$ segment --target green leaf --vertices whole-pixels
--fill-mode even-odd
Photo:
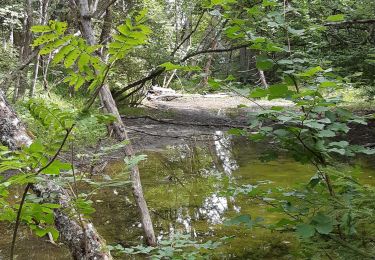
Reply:
[[[146,17],[148,10],[146,9],[142,9],[139,13],[135,18],[135,20],[137,23],[141,23],[145,22],[147,17]]]
[[[77,65],[80,71],[84,71],[84,66],[89,64],[90,60],[90,55],[86,53],[82,53],[79,57]]]
[[[328,19],[325,19],[329,22],[339,22],[344,20],[345,19],[345,15],[343,14],[338,14],[336,15],[332,15],[326,18]]]
[[[67,22],[62,22],[56,21],[55,25],[55,29],[57,33],[61,35],[62,34],[65,32],[68,26]]]
[[[333,225],[334,223],[332,218],[320,212],[319,211],[312,219],[312,223],[315,227],[318,233],[323,234],[328,234],[333,231]]]
[[[309,238],[313,236],[314,236],[315,232],[315,227],[311,225],[307,224],[300,224],[296,226],[296,231],[298,235],[304,238]]]
[[[256,61],[256,67],[260,70],[261,70],[265,71],[270,69],[274,66],[274,62],[270,59],[268,57],[262,56],[257,56]]]
[[[268,99],[270,100],[280,98],[285,98],[289,96],[292,92],[288,90],[288,86],[284,84],[277,84],[270,86],[268,89],[270,93]]]
[[[258,88],[254,90],[250,93],[249,97],[254,98],[259,98],[266,97],[269,93],[270,92],[266,89]]]
[[[336,136],[336,133],[330,130],[321,130],[323,131],[319,131],[317,134],[317,136],[324,138],[327,137],[332,137]]]
[[[67,68],[71,67],[77,59],[81,53],[81,51],[77,49],[75,49],[69,53],[66,57],[64,62],[64,66]]]
[[[46,25],[34,25],[36,26],[32,26],[31,29],[32,32],[38,32],[36,33],[40,32],[44,33],[53,31],[53,29]]]
[[[45,151],[44,147],[41,142],[36,140],[37,141],[35,141],[30,145],[28,149],[30,152],[34,152],[43,153],[44,149]]]
[[[58,38],[59,37],[58,34],[51,33],[49,34],[45,34],[35,39],[32,45],[34,47],[38,46],[43,44],[54,40]]]
[[[339,141],[337,142],[333,142],[329,143],[330,148],[331,147],[336,146],[334,147],[345,148],[350,144],[346,141]]]
[[[243,224],[248,227],[251,228],[253,227],[254,223],[249,215],[242,215],[231,219],[224,222],[224,225],[230,226],[233,225],[239,225]]]
[[[324,71],[320,66],[318,66],[313,68],[312,68],[302,73],[298,74],[299,76],[304,77],[311,77],[315,75],[316,73]]]
[[[305,33],[305,29],[301,29],[297,30],[299,29],[294,29],[290,27],[288,27],[288,30],[291,34],[299,36],[303,35]]]
[[[323,124],[319,123],[314,120],[308,120],[306,121],[305,122],[305,126],[315,129],[321,130],[326,126]]]
[[[55,50],[59,47],[64,44],[72,38],[72,36],[68,35],[70,36],[63,37],[62,39],[58,39],[54,41],[50,42],[43,47],[39,52],[40,55],[43,55],[48,54]]]
[[[88,46],[86,50],[87,53],[90,54],[95,51],[101,48],[103,46],[101,45],[90,45],[92,46]]]
[[[67,45],[63,47],[62,47],[60,51],[55,55],[52,61],[53,64],[57,64],[64,59],[66,55],[70,53],[75,47],[71,45]]]
[[[333,88],[337,87],[337,83],[335,82],[327,81],[323,81],[325,82],[321,82],[320,85],[321,88]]]

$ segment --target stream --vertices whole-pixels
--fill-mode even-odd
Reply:
[[[175,144],[166,143],[162,149],[141,152],[147,155],[147,160],[141,162],[139,166],[146,200],[150,208],[158,240],[179,233],[189,234],[193,239],[205,241],[210,240],[218,240],[223,237],[233,237],[217,250],[224,259],[290,259],[288,252],[299,244],[291,234],[275,234],[262,230],[253,230],[242,227],[229,227],[222,224],[226,220],[239,215],[247,214],[254,218],[263,217],[268,224],[282,217],[278,213],[270,212],[267,205],[250,200],[244,196],[235,196],[228,194],[227,189],[239,187],[250,187],[261,183],[270,187],[291,187],[299,183],[306,183],[314,173],[313,168],[282,157],[275,161],[264,163],[257,158],[265,148],[263,144],[256,144],[240,138],[231,138],[221,131],[214,131],[213,140],[204,142],[191,139]],[[125,247],[134,246],[143,243],[142,231],[137,212],[129,186],[119,188],[106,188],[97,192],[92,198],[95,203],[96,212],[92,216],[94,225],[110,245],[120,244]],[[22,227],[19,234],[16,249],[17,259],[37,259],[50,260],[71,259],[68,250],[63,246],[54,245],[45,238],[36,238],[27,228]],[[1,222],[0,227],[0,259],[8,259],[12,230],[12,225]],[[358,161],[364,173],[360,178],[363,182],[374,183],[375,177],[374,166],[363,160]],[[112,162],[105,169],[106,178],[112,178],[125,172],[126,168],[122,162]],[[129,256],[122,255],[117,259],[129,259]]]

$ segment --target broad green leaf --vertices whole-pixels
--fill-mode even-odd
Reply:
[[[305,126],[315,129],[321,130],[326,126],[323,124],[319,123],[314,120],[306,120],[305,122]]]
[[[324,138],[332,137],[336,136],[336,133],[330,130],[322,130],[323,131],[319,131],[317,134],[317,136]]]
[[[31,29],[32,32],[39,32],[44,33],[53,31],[53,29],[46,25],[34,25],[36,26],[32,26]]]
[[[79,58],[77,64],[78,67],[80,71],[84,71],[84,67],[85,65],[89,65],[90,59],[90,55],[84,52],[79,56]]]
[[[338,14],[336,15],[332,15],[328,17],[327,18],[326,20],[330,22],[339,22],[344,20],[345,19],[345,15],[343,14]]]
[[[44,55],[52,52],[53,51],[54,51],[62,45],[69,41],[69,40],[73,37],[69,35],[57,40],[50,42],[44,46],[43,47],[39,52],[40,55]]]
[[[336,82],[326,81],[325,82],[321,82],[320,85],[320,87],[325,88],[326,88],[333,87],[331,88],[337,87],[337,83]]]
[[[324,70],[319,66],[312,68],[302,73],[298,74],[299,76],[304,77],[311,77],[318,73],[318,72],[322,72]]]
[[[269,93],[270,92],[266,89],[258,88],[254,90],[250,93],[249,97],[254,98],[259,98],[266,97]]]
[[[248,227],[251,228],[253,227],[254,223],[249,215],[242,215],[231,219],[224,222],[224,225],[230,226],[233,225],[239,225],[243,224]]]
[[[71,45],[67,45],[63,47],[62,47],[60,51],[55,55],[52,61],[53,64],[57,64],[62,61],[65,57],[67,55],[72,51],[75,47]]]
[[[289,96],[292,92],[288,90],[288,86],[284,84],[277,84],[275,85],[269,86],[269,88],[268,88],[270,95],[269,93],[268,99],[270,100],[280,98],[284,98]]]
[[[66,57],[64,61],[64,66],[67,68],[71,67],[75,62],[81,53],[81,51],[77,49],[75,49],[69,53]]]
[[[68,26],[69,25],[65,22],[60,22],[56,21],[55,25],[55,29],[57,33],[61,35],[62,34],[65,32]]]
[[[334,223],[332,218],[328,216],[323,213],[319,212],[312,218],[312,223],[315,227],[318,233],[323,234],[328,234],[333,231],[333,225]]]
[[[86,50],[87,53],[90,54],[104,46],[100,45],[90,45],[92,46],[88,46]]]
[[[329,143],[329,146],[334,147],[345,148],[350,144],[346,141],[340,141],[336,142],[333,142]]]
[[[34,47],[39,46],[45,43],[47,43],[56,39],[59,37],[58,34],[50,33],[48,34],[44,34],[41,36],[35,39],[32,45]]]
[[[296,226],[296,231],[298,235],[304,238],[310,238],[310,237],[314,236],[315,232],[315,227],[313,225],[305,224],[300,224]]]
[[[263,56],[257,56],[256,61],[256,66],[259,70],[263,70],[264,71],[269,70],[273,67],[274,63],[272,60],[267,57]]]
[[[288,27],[288,30],[291,34],[299,36],[303,35],[305,33],[305,29],[294,29],[290,27]]]
[[[277,2],[273,0],[263,0],[262,4],[264,8],[265,7],[272,6],[277,6]]]
[[[137,23],[141,23],[145,22],[147,18],[146,17],[148,10],[146,9],[142,9],[139,13],[135,18],[135,20]]]

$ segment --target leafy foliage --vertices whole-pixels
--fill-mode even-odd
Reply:
[[[210,240],[206,242],[202,243],[196,242],[198,241],[191,240],[189,235],[175,234],[169,239],[165,239],[160,242],[158,247],[152,247],[138,246],[130,248],[125,248],[120,245],[112,246],[109,250],[120,253],[124,253],[130,255],[146,254],[151,256],[151,259],[210,259],[210,251],[215,249],[223,243],[221,242],[214,242]]]

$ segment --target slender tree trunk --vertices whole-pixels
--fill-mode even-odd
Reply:
[[[148,245],[156,245],[156,240],[149,211],[143,194],[138,166],[132,166],[130,177],[132,181],[133,194],[141,216],[141,221],[145,234]],[[116,117],[116,119],[111,126],[116,137],[119,141],[128,140],[129,144],[125,148],[125,155],[132,158],[134,155],[133,149],[126,132],[125,126],[121,118],[115,102],[111,93],[108,85],[104,84],[100,90],[100,97],[105,109]],[[93,13],[93,10],[90,11],[89,7],[88,0],[78,0],[79,5],[80,21],[82,35],[90,45],[96,44],[96,42],[93,31],[91,18],[90,14]]]
[[[48,81],[47,79],[49,66],[52,59],[52,55],[51,52],[46,60],[44,56],[43,59],[43,87],[46,92],[48,92]]]
[[[173,71],[169,78],[166,82],[163,83],[163,87],[166,88],[168,88],[169,85],[176,74],[177,70],[173,70]]]
[[[268,84],[265,76],[264,71],[260,70],[259,71],[260,80],[264,88],[266,89],[268,88]]]
[[[204,68],[204,77],[201,84],[204,86],[207,86],[209,77],[210,77],[211,73],[211,68],[214,57],[214,56],[212,53],[208,55],[206,64]],[[217,45],[217,41],[216,38],[213,38],[212,45],[211,44],[211,49],[216,49]]]
[[[43,181],[32,186],[32,190],[46,203],[57,203],[62,207],[54,211],[56,228],[59,232],[61,240],[67,245],[71,252],[74,259],[81,260],[111,260],[112,258],[104,240],[100,236],[92,224],[86,221],[78,222],[78,214],[71,208],[72,202],[69,193],[52,180],[45,176]],[[32,139],[28,134],[26,129],[12,108],[6,100],[0,89],[0,137],[1,143],[14,150],[24,146],[28,146],[32,143]]]
[[[31,28],[33,24],[32,9],[32,0],[26,0],[25,2],[26,18],[24,22],[23,37],[23,42],[22,47],[20,50],[20,57],[21,63],[23,62],[30,56],[31,50],[32,37]],[[23,97],[26,91],[27,86],[28,82],[27,77],[28,70],[27,69],[25,70],[19,74],[19,77],[15,86],[15,90],[13,98],[15,102],[19,97]]]
[[[41,25],[45,25],[47,20],[47,13],[49,2],[49,0],[39,0],[39,9],[40,15],[39,22]],[[42,58],[39,54],[36,59],[35,69],[34,74],[34,78],[30,91],[29,96],[32,97],[34,96],[36,86],[38,78],[40,62]],[[42,71],[43,73],[43,82],[46,82],[46,73],[48,72],[43,69]]]
[[[29,96],[31,99],[34,95],[37,82],[38,78],[39,69],[40,57],[41,56],[37,55],[35,67],[34,72],[34,78],[29,94]]]

